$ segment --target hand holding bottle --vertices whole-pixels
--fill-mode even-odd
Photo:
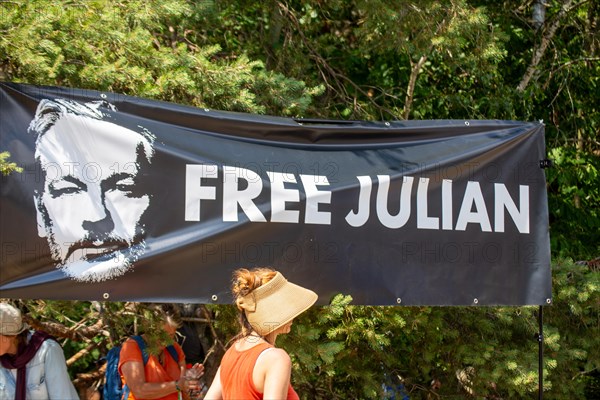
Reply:
[[[204,374],[204,365],[197,363],[195,365],[187,364],[187,368],[185,372],[185,378],[189,392],[190,400],[197,400],[201,399],[203,395],[202,390],[202,385],[200,379]]]

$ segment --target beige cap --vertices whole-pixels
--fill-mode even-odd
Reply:
[[[23,322],[21,313],[18,309],[7,303],[0,303],[0,335],[9,336],[14,336],[19,334],[29,328],[27,324]]]
[[[312,291],[287,281],[281,273],[277,272],[274,278],[265,284],[257,288],[247,295],[237,300],[236,304],[243,309],[250,324],[259,335],[265,336],[291,321],[309,308],[316,302],[318,295]]]

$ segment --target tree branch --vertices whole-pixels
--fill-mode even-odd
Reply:
[[[66,361],[66,365],[69,366],[71,365],[94,349],[98,347],[99,343],[95,342],[91,342],[87,347],[82,349],[75,354],[67,360]]]
[[[105,367],[103,366],[97,370],[89,373],[83,373],[77,374],[77,378],[73,381],[73,384],[77,387],[85,383],[92,382],[103,377],[105,373]]]
[[[545,53],[548,46],[552,40],[563,18],[572,6],[573,0],[565,0],[560,9],[549,28],[544,32],[540,44],[535,50],[531,61],[521,81],[517,87],[517,91],[522,92],[525,90],[537,70],[539,64]]]
[[[422,55],[417,63],[414,63],[411,59],[411,72],[405,100],[405,103],[403,113],[403,119],[406,120],[408,119],[412,105],[415,85],[420,70],[427,59],[428,56]]]
[[[94,325],[88,327],[73,329],[74,328],[69,328],[62,324],[54,322],[42,322],[26,314],[22,317],[30,326],[37,330],[41,330],[56,337],[66,338],[77,341],[94,338],[103,332],[102,328],[105,326],[101,317]]]
[[[328,88],[333,91],[347,102],[351,98],[344,85],[341,81],[346,82],[367,99],[381,114],[385,113],[391,115],[394,119],[396,117],[392,110],[390,110],[376,103],[370,95],[352,80],[343,74],[335,70],[319,53],[310,43],[312,42],[306,38],[302,30],[302,28],[296,17],[287,5],[281,2],[277,2],[283,16],[287,17],[294,27],[296,32],[300,35],[302,41],[308,50],[310,58],[314,60]],[[331,84],[327,78],[327,75],[333,78],[335,86]],[[359,107],[354,98],[355,108]]]

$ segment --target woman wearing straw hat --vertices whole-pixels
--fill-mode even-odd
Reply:
[[[46,333],[41,331],[28,331],[29,326],[23,322],[21,313],[18,309],[7,303],[0,303],[0,399],[13,400],[40,400],[44,399],[57,400],[70,400],[79,398],[68,374],[64,356],[61,346]]]
[[[253,270],[241,269],[234,272],[232,290],[240,315],[241,332],[232,340],[233,343],[224,355],[216,375],[204,400],[223,399],[300,399],[290,384],[291,374],[291,361],[287,351],[274,347],[277,336],[289,332],[293,319],[312,306],[317,300],[317,293],[287,281],[281,273],[267,268],[258,268]]]

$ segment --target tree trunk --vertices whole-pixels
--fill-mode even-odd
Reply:
[[[522,92],[524,91],[533,77],[537,70],[538,65],[543,57],[548,46],[552,40],[559,26],[562,19],[573,4],[573,0],[565,0],[559,12],[558,12],[549,28],[543,33],[541,41],[535,50],[531,61],[521,81],[517,87],[517,91]]]
[[[419,61],[415,64],[411,59],[411,73],[408,86],[406,95],[404,108],[403,113],[403,117],[406,121],[408,119],[412,105],[415,85],[416,85],[416,81],[420,72],[420,70],[427,59],[427,56],[424,55],[420,57]]]
[[[270,5],[271,9],[269,32],[268,31],[267,56],[266,65],[267,69],[275,69],[278,62],[276,54],[279,43],[284,21],[281,11],[276,1],[272,1]]]
[[[532,16],[533,24],[536,30],[540,29],[544,25],[545,21],[546,4],[544,0],[536,0],[533,5],[533,9]]]

